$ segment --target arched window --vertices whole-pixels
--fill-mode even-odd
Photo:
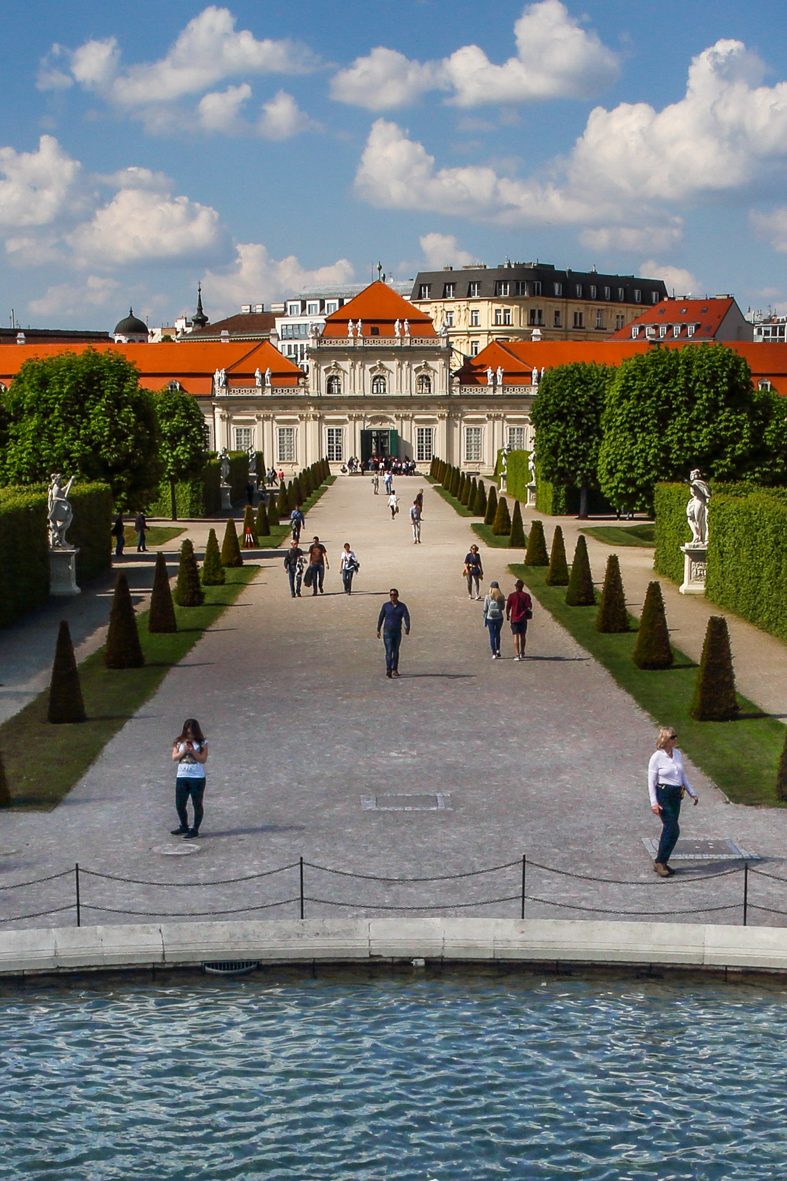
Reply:
[[[386,377],[379,375],[372,378],[372,394],[386,394]]]
[[[432,390],[432,385],[431,376],[424,374],[418,376],[417,383],[417,390],[418,394],[431,394]]]
[[[180,382],[176,380],[171,380],[168,384],[168,388],[170,392],[179,392],[182,388]]]
[[[327,380],[327,385],[326,389],[328,394],[341,394],[341,378],[337,375],[330,375]]]

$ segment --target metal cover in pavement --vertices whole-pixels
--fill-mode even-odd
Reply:
[[[362,810],[395,811],[428,811],[451,810],[451,798],[449,793],[424,793],[422,794],[385,794],[377,796],[361,796]]]
[[[693,861],[748,860],[760,860],[759,855],[745,850],[729,839],[679,839],[669,861],[679,860]],[[659,842],[657,838],[643,838],[643,842],[651,857],[656,857]]]

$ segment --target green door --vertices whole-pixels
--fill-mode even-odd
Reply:
[[[399,440],[398,431],[386,428],[384,429],[360,430],[361,452],[360,458],[364,462],[368,461],[373,454],[382,458],[388,456],[398,459],[399,451]]]

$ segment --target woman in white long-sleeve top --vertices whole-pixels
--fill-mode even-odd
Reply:
[[[656,750],[650,759],[648,769],[648,787],[652,811],[661,818],[663,828],[653,870],[662,877],[672,876],[676,872],[667,865],[679,836],[680,831],[678,822],[682,797],[685,790],[692,797],[694,805],[698,804],[698,797],[686,778],[681,755],[676,746],[678,736],[673,728],[665,727],[659,731]]]

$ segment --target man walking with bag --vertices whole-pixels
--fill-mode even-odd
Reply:
[[[308,558],[309,564],[305,576],[306,585],[312,587],[312,593],[315,597],[319,591],[320,595],[324,592],[323,586],[325,571],[329,566],[325,547],[319,542],[319,537],[315,536],[308,552]]]

